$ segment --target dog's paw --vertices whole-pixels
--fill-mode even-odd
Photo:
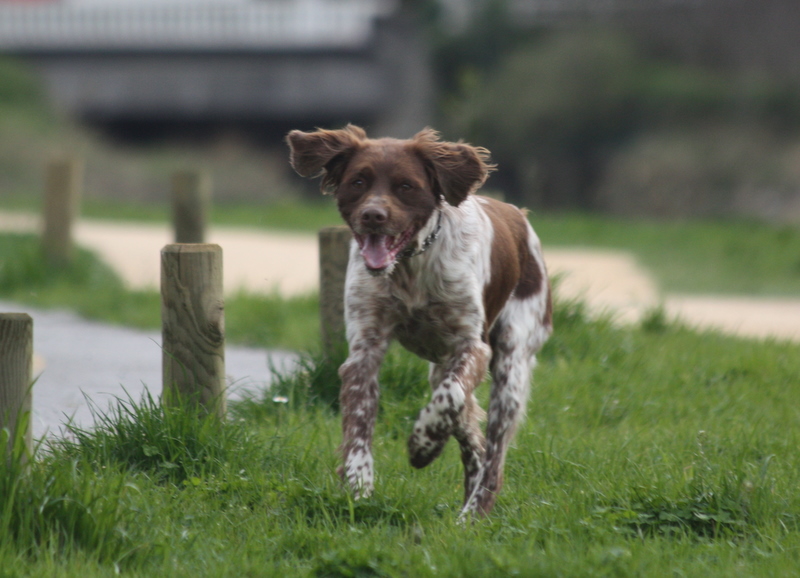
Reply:
[[[425,467],[441,454],[449,438],[454,432],[459,414],[464,408],[463,394],[460,388],[456,390],[457,395],[452,394],[449,389],[441,387],[434,392],[433,399],[420,413],[408,442],[410,464],[416,468]]]
[[[463,523],[464,521],[487,516],[493,508],[497,497],[496,493],[481,485],[480,484],[466,501],[459,516],[459,521]]]
[[[412,466],[419,469],[428,465],[441,454],[450,436],[450,432],[434,432],[415,428],[414,434],[413,432],[408,441],[409,459]]]
[[[353,493],[355,500],[366,498],[372,495],[374,488],[374,480],[373,459],[371,454],[366,453],[362,454],[357,452],[350,455],[343,466],[339,467],[337,472],[341,478],[349,487]]]

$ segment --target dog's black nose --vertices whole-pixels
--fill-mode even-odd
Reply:
[[[377,207],[373,207],[363,210],[361,217],[362,225],[373,227],[380,226],[386,223],[388,219],[388,213],[385,209]]]

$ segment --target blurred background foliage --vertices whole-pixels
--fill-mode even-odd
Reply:
[[[451,140],[463,139],[489,148],[500,169],[487,184],[510,200],[535,209],[593,211],[628,216],[673,217],[743,216],[800,223],[800,63],[792,61],[792,22],[800,22],[800,13],[789,0],[703,1],[680,17],[642,8],[635,17],[585,18],[559,25],[532,25],[517,21],[511,0],[471,2],[472,14],[461,27],[453,27],[442,0],[406,0],[400,10],[426,38],[435,86],[433,125]],[[30,198],[41,189],[41,169],[48,157],[79,153],[87,159],[86,196],[145,203],[166,202],[169,176],[176,167],[202,166],[213,173],[218,203],[266,203],[319,198],[315,186],[300,182],[289,171],[285,147],[278,137],[258,140],[238,129],[216,128],[211,139],[182,134],[144,144],[123,141],[95,126],[81,126],[76,120],[60,117],[51,109],[34,76],[18,64],[6,59],[0,60],[0,186],[7,205],[30,206]]]
[[[800,94],[796,76],[758,66],[734,66],[724,60],[711,63],[670,50],[661,37],[649,37],[636,26],[586,22],[574,26],[521,30],[506,13],[504,1],[491,1],[465,32],[439,41],[437,51],[437,76],[440,80],[440,119],[448,137],[465,139],[487,146],[501,169],[489,182],[516,202],[543,209],[578,209],[626,215],[669,216],[711,216],[744,214],[772,219],[787,218],[786,206],[796,202],[800,188]]]

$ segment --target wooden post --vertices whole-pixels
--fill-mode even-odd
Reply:
[[[320,310],[322,343],[325,354],[332,359],[339,357],[346,352],[346,345],[344,315],[344,293],[345,279],[349,256],[349,251],[352,234],[349,228],[344,226],[322,228],[319,232],[320,286]]]
[[[168,405],[197,404],[222,418],[226,413],[224,346],[224,309],[222,271],[222,250],[217,244],[169,244],[161,250],[161,274],[163,377],[162,402]]]
[[[208,175],[193,171],[181,171],[172,175],[172,212],[175,237],[175,243],[205,243],[205,232],[211,196],[211,181]]]
[[[0,318],[0,428],[8,428],[10,435],[8,446],[5,450],[8,454],[13,448],[13,442],[18,434],[17,429],[21,419],[27,430],[23,435],[28,455],[32,450],[32,426],[30,418],[32,407],[32,395],[33,321],[29,315],[22,313],[1,313]]]
[[[47,165],[45,184],[43,246],[46,256],[51,263],[58,264],[68,263],[72,259],[74,251],[73,234],[73,224],[79,211],[83,174],[83,163],[75,158],[53,160]]]

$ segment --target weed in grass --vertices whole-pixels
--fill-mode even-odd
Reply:
[[[242,455],[253,450],[254,445],[241,422],[220,420],[213,415],[200,415],[190,407],[179,405],[164,406],[146,390],[138,404],[132,398],[116,400],[116,405],[103,413],[88,399],[95,423],[93,429],[84,429],[72,424],[67,424],[67,437],[55,440],[53,450],[68,458],[85,460],[97,467],[115,467],[119,469],[146,473],[158,482],[178,484],[183,483],[198,483],[204,478],[219,472],[228,464],[243,461]]]
[[[363,548],[354,547],[346,549],[327,552],[322,555],[320,561],[313,570],[312,575],[318,578],[364,578],[373,577],[377,578],[395,576],[400,571],[401,565],[398,561],[391,558],[382,552],[375,553]]]
[[[645,333],[662,334],[666,332],[670,326],[664,307],[662,305],[644,312],[640,321],[640,327]]]
[[[338,373],[339,360],[329,360],[321,352],[302,354],[298,360],[296,369],[288,373],[283,373],[271,367],[270,389],[261,391],[260,395],[250,397],[236,404],[231,410],[237,415],[249,419],[259,419],[281,415],[286,411],[295,411],[311,407],[338,409],[339,380]]]

